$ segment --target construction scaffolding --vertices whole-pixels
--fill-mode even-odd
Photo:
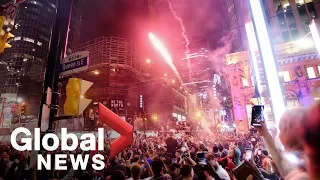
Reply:
[[[89,69],[95,68],[95,67],[103,65],[109,65],[114,66],[112,65],[118,66],[124,69],[128,69],[138,75],[146,75],[146,74],[142,65],[143,59],[141,53],[135,45],[130,41],[124,38],[114,37],[101,37],[94,40],[81,44],[77,46],[72,49],[73,52],[89,51],[89,55],[90,59]]]

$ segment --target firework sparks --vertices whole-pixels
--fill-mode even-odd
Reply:
[[[150,33],[148,34],[151,41],[153,45],[160,53],[163,57],[166,62],[171,68],[174,72],[178,78],[181,83],[181,78],[177,70],[172,61],[172,59],[168,51],[164,45],[154,34]]]
[[[169,6],[170,10],[174,17],[179,23],[182,30],[182,35],[186,43],[186,48],[185,55],[187,60],[187,64],[189,71],[189,77],[191,80],[191,67],[190,62],[189,55],[188,55],[190,51],[189,48],[189,44],[190,44],[187,34],[186,36],[186,31],[182,18],[178,16],[175,10],[173,9],[172,4],[170,1],[171,0],[167,0],[167,2]]]

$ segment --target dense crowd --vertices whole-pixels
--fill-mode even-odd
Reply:
[[[290,110],[284,114],[280,121],[279,128],[279,138],[283,146],[281,149],[267,128],[265,123],[253,129],[247,134],[208,132],[203,131],[197,134],[187,133],[182,134],[178,131],[161,132],[155,137],[147,137],[143,134],[135,135],[134,143],[128,148],[113,159],[109,158],[110,141],[105,141],[105,150],[99,153],[104,155],[106,166],[102,171],[93,170],[89,162],[86,170],[76,170],[72,169],[69,158],[67,161],[68,169],[64,171],[52,170],[36,170],[30,158],[32,152],[18,152],[8,143],[0,143],[0,179],[9,180],[40,180],[57,179],[97,180],[101,179],[122,180],[126,179],[135,180],[145,179],[149,180],[180,180],[203,179],[228,180],[265,179],[278,180],[282,179],[289,180],[300,180],[307,179],[320,180],[320,161],[318,153],[320,149],[320,105],[318,104],[309,109],[298,109]],[[44,152],[54,154],[58,153],[81,154],[88,154],[93,155],[98,152],[83,152],[80,148],[72,152]]]

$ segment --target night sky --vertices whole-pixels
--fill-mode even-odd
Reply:
[[[160,36],[165,43],[172,46],[168,49],[176,49],[183,41],[181,34],[181,28],[179,23],[173,16],[166,0],[153,0],[154,18],[150,17],[148,5],[148,0],[79,0],[78,19],[76,37],[78,36],[76,44],[81,43],[103,36],[116,36],[128,38],[143,46],[146,45],[148,40],[147,35],[148,32],[153,32]],[[228,31],[228,23],[227,12],[224,0],[170,0],[173,7],[179,16],[183,19],[188,37],[197,36],[204,36],[208,39],[211,49],[215,49],[219,46],[218,42]]]

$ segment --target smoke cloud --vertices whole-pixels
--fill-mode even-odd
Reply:
[[[225,62],[225,58],[226,54],[230,53],[232,49],[232,40],[233,36],[231,32],[230,32],[221,37],[221,38],[218,42],[218,44],[217,48],[209,52],[209,57],[213,62],[214,65],[223,65]]]

